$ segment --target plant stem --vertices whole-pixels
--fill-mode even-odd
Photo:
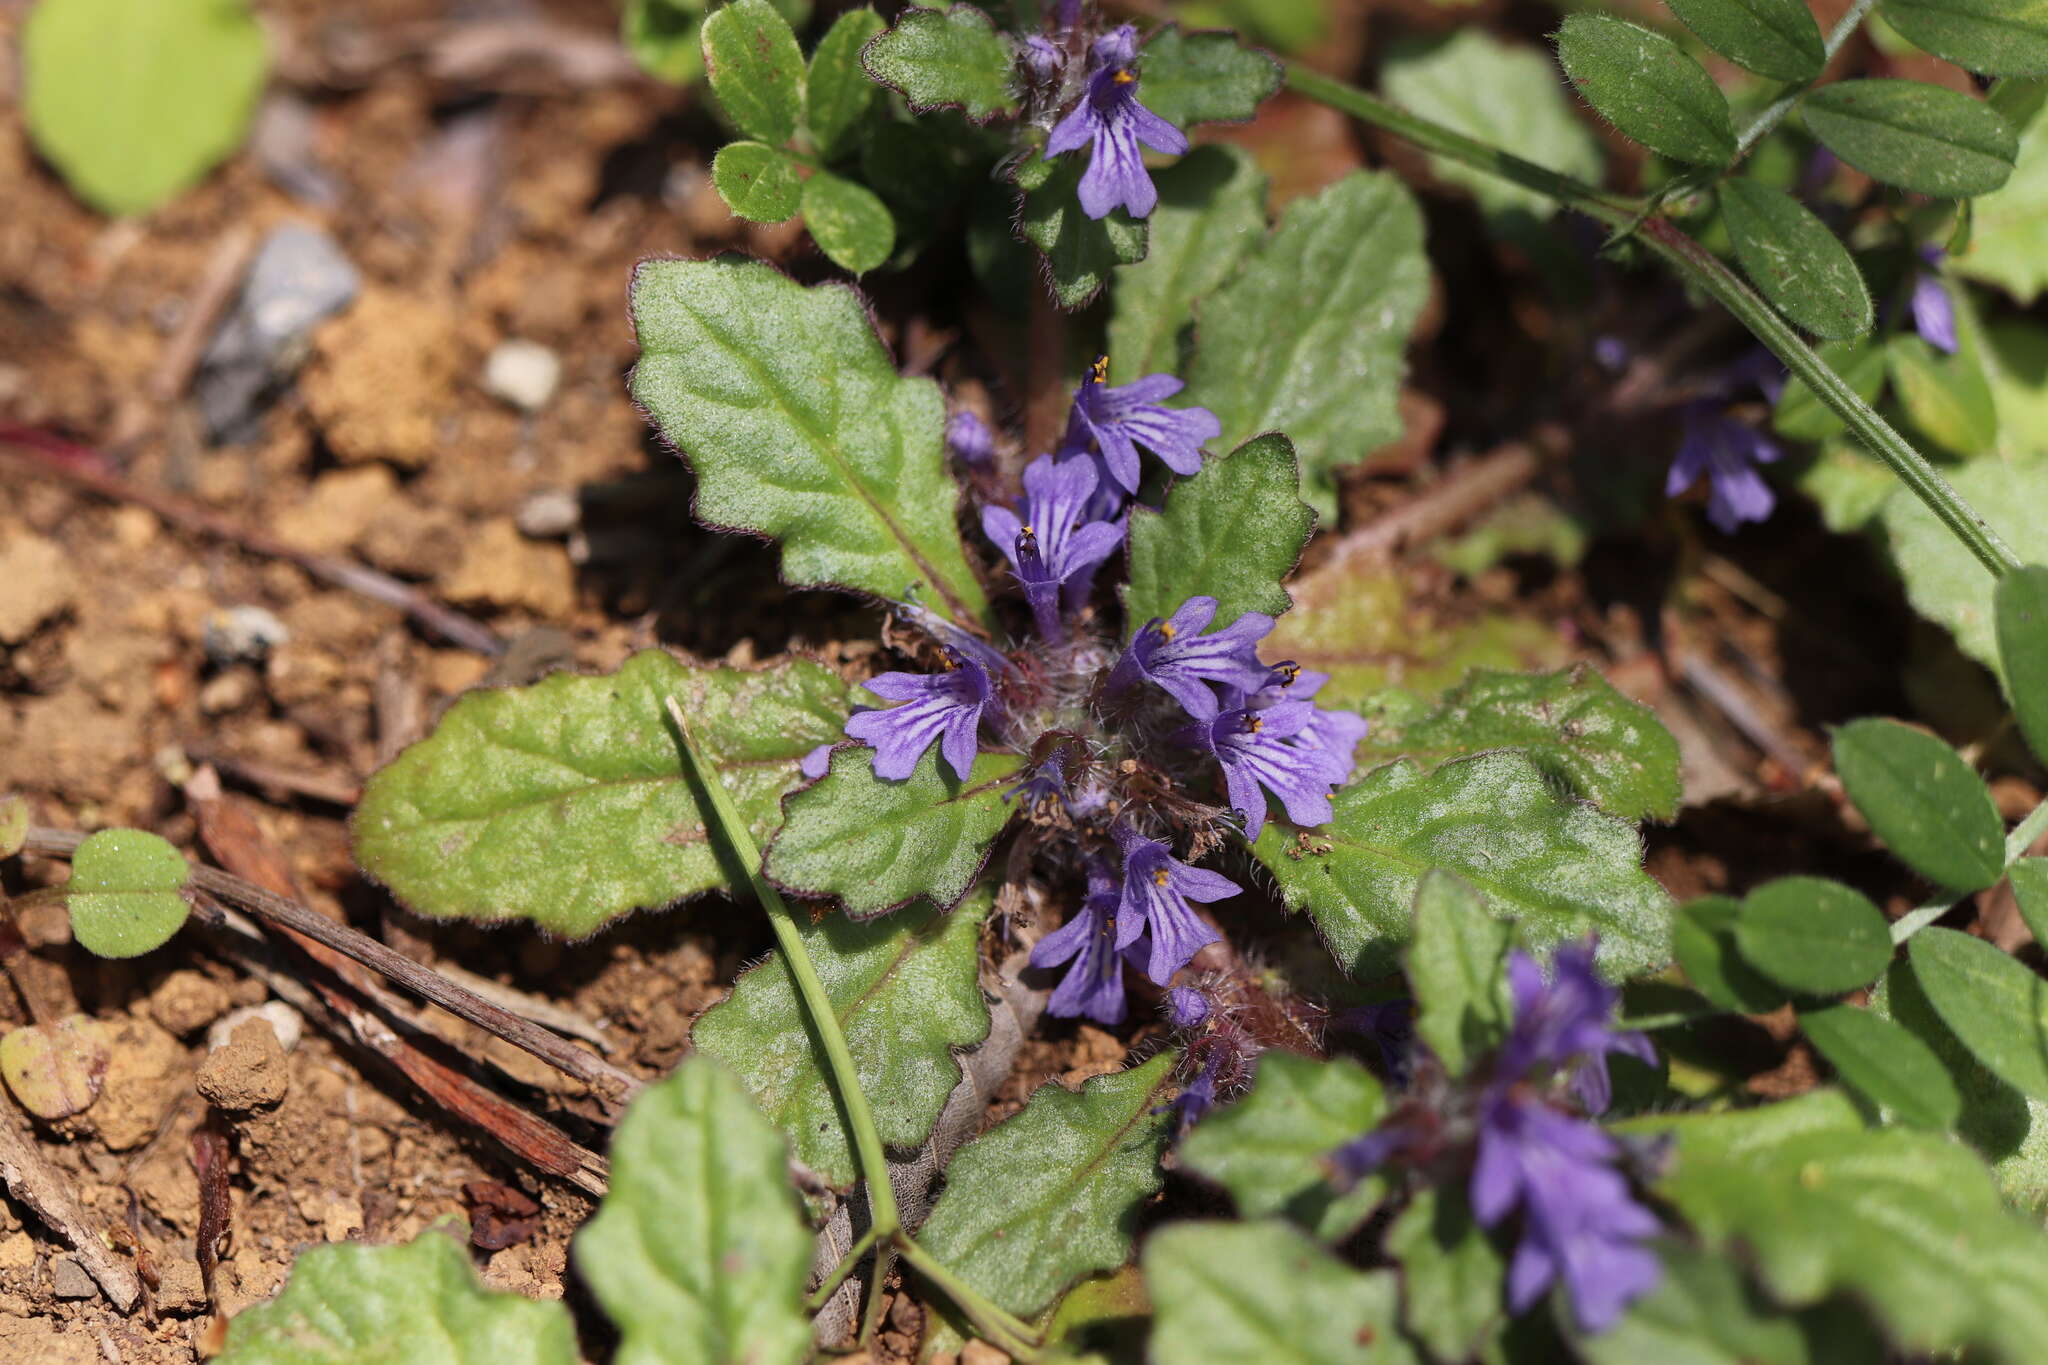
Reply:
[[[871,1226],[844,1255],[834,1269],[806,1301],[806,1311],[815,1313],[821,1310],[862,1259],[873,1247],[877,1239],[876,1229]]]
[[[1718,259],[1667,220],[1651,218],[1638,239],[1687,280],[1714,297],[1853,431],[1997,578],[2019,566],[2010,549],[1928,461],[1891,427],[1758,295]],[[1286,83],[1300,93],[1389,132],[1431,153],[1445,156],[1532,189],[1615,228],[1627,228],[1636,216],[1636,206],[1572,177],[1557,173],[1402,109],[1341,81],[1290,63]]]
[[[795,917],[774,886],[761,874],[762,857],[717,770],[701,758],[678,701],[671,695],[664,702],[677,731],[681,751],[709,807],[710,821],[716,823],[765,911],[782,952],[783,962],[803,1002],[837,1090],[868,1192],[871,1235],[878,1240],[894,1236],[901,1224],[881,1141],[844,1034],[829,997],[797,930]]]
[[[949,1297],[990,1340],[1019,1360],[1037,1359],[1037,1352],[1030,1344],[1036,1335],[1029,1326],[987,1299],[935,1259],[930,1253],[907,1238],[898,1238],[898,1247],[906,1263]]]
[[[1813,82],[1809,80],[1788,85],[1743,131],[1738,137],[1735,161],[1739,162],[1752,147],[1780,123]],[[1824,38],[1823,71],[1875,6],[1875,0],[1857,0]]]
[[[2044,800],[2008,833],[2005,848],[2005,868],[2007,872],[2048,829],[2048,800]],[[1903,944],[1921,929],[1939,919],[1959,903],[1960,897],[1937,896],[1892,922],[1890,933],[1894,945]]]

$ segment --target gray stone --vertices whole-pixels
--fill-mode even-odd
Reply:
[[[203,353],[193,389],[212,441],[230,443],[253,439],[261,411],[303,359],[306,339],[312,328],[350,303],[360,288],[360,275],[331,237],[309,225],[288,222],[271,231],[258,250],[236,300]]]
[[[50,1265],[53,1292],[57,1298],[68,1300],[90,1299],[100,1293],[97,1284],[79,1261],[69,1255],[52,1258]]]

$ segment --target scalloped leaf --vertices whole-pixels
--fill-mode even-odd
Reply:
[[[913,6],[905,8],[891,28],[868,44],[862,62],[875,81],[899,91],[916,111],[956,108],[978,123],[1016,112],[1016,100],[1011,88],[1015,53],[1010,38],[997,30],[986,14],[970,4],[957,4],[944,11]]]
[[[1014,180],[1023,197],[1015,219],[1016,234],[1039,253],[1047,286],[1062,309],[1073,310],[1085,306],[1104,289],[1114,268],[1143,261],[1148,253],[1148,227],[1145,220],[1133,219],[1124,208],[1117,208],[1101,219],[1089,218],[1078,201],[1078,185],[1090,162],[1087,155],[1067,154],[1049,160],[1034,152],[1015,166]]]
[[[851,745],[834,750],[827,775],[787,800],[784,826],[768,850],[764,870],[772,882],[795,895],[836,897],[855,918],[896,909],[921,896],[941,909],[953,906],[967,893],[1011,815],[1008,778],[1022,763],[1014,754],[979,754],[967,783],[957,778],[934,746],[926,751],[909,777],[897,782],[874,775],[871,750]]]
[[[251,1307],[233,1317],[218,1365],[361,1365],[368,1361],[402,1361],[409,1365],[575,1365],[579,1358],[572,1321],[565,1304],[484,1289],[472,1265],[458,1227],[430,1230],[404,1245],[335,1244],[310,1248],[297,1257],[283,1291],[272,1301]]]
[[[573,1244],[576,1268],[623,1334],[615,1365],[660,1365],[679,1360],[795,1365],[811,1351],[811,1329],[802,1306],[814,1243],[788,1176],[788,1149],[774,1125],[757,1109],[740,1080],[718,1063],[695,1055],[632,1102],[613,1139],[613,1188]]]
[[[1246,123],[1255,117],[1259,104],[1277,92],[1282,80],[1281,66],[1265,53],[1243,46],[1234,33],[1221,31],[1185,32],[1171,22],[1155,32],[1143,48],[1137,73],[1139,102],[1162,118],[1182,128],[1205,122]]]
[[[1341,965],[1361,981],[1391,972],[1412,931],[1411,907],[1421,876],[1434,866],[1454,871],[1485,895],[1491,913],[1516,921],[1518,938],[1534,952],[1598,932],[1600,968],[1619,980],[1668,962],[1673,905],[1642,867],[1642,842],[1629,823],[1556,795],[1526,754],[1499,751],[1450,762],[1427,774],[1407,760],[1386,765],[1335,794],[1335,820],[1314,830],[1298,830],[1282,821],[1269,821],[1252,852],[1275,879],[1287,908],[1307,911]]]
[[[1273,1049],[1259,1057],[1249,1093],[1203,1119],[1179,1145],[1182,1165],[1229,1191],[1243,1217],[1288,1216],[1323,1240],[1335,1241],[1357,1227],[1384,1198],[1385,1180],[1370,1175],[1348,1192],[1339,1191],[1329,1182],[1325,1161],[1336,1148],[1376,1127],[1386,1111],[1381,1084],[1361,1065],[1344,1057],[1323,1061]]]
[[[412,909],[431,916],[484,919],[523,918],[566,936],[586,936],[619,915],[727,886],[662,704],[671,693],[704,722],[698,734],[759,840],[779,824],[781,797],[801,781],[797,763],[808,750],[838,738],[850,705],[845,683],[824,667],[801,660],[761,672],[686,666],[658,649],[637,654],[611,676],[556,674],[532,686],[471,691],[451,706],[433,733],[371,777],[352,825],[357,861]]]
[[[1673,1240],[1658,1246],[1665,1273],[1656,1288],[1630,1305],[1620,1320],[1598,1335],[1578,1337],[1573,1343],[1592,1365],[1642,1365],[1646,1362],[1682,1362],[1686,1365],[1839,1365],[1884,1359],[1882,1337],[1859,1311],[1838,1299],[1801,1313],[1791,1313],[1773,1303],[1734,1261],[1707,1255]]]
[[[63,888],[75,942],[102,958],[130,958],[150,952],[169,940],[184,923],[191,909],[181,893],[190,878],[190,864],[174,846],[154,834],[132,829],[108,829],[88,835],[73,853],[71,875]]]
[[[800,917],[797,926],[840,1022],[881,1137],[892,1149],[911,1150],[923,1144],[962,1073],[954,1051],[979,1044],[989,1033],[989,1013],[978,980],[978,939],[993,898],[986,892],[949,913],[925,905],[861,923],[836,914],[816,921]],[[819,1062],[823,1052],[779,953],[740,976],[728,998],[696,1021],[691,1038],[698,1051],[723,1062],[739,1076],[759,1106],[791,1140],[798,1160],[837,1186],[850,1187],[859,1173],[834,1086]]]
[[[1222,424],[1222,440],[1234,446],[1263,431],[1284,431],[1293,442],[1302,465],[1304,497],[1326,520],[1335,520],[1335,468],[1356,462],[1402,433],[1396,407],[1406,343],[1426,297],[1428,268],[1422,250],[1421,214],[1408,190],[1390,173],[1360,171],[1288,207],[1277,228],[1232,281],[1205,300],[1186,399],[1214,410]]]
[[[1225,283],[1247,256],[1265,239],[1268,181],[1248,152],[1225,144],[1202,145],[1152,177],[1160,199],[1149,219],[1149,247],[1144,260],[1116,271],[1107,341],[1112,374],[1126,379],[1158,372],[1184,373],[1186,356],[1192,349],[1196,304]]]
[[[781,541],[783,575],[797,586],[837,586],[892,601],[920,595],[926,605],[961,623],[987,613],[987,600],[963,553],[954,517],[960,493],[943,465],[944,401],[935,382],[898,375],[857,294],[840,284],[803,287],[763,263],[728,255],[705,261],[647,260],[635,271],[630,306],[642,356],[631,374],[631,394],[697,472],[696,514],[706,525],[749,531]]]
[[[1052,1082],[1040,1088],[1021,1111],[960,1149],[947,1171],[946,1188],[917,1236],[921,1245],[948,1268],[1006,1310],[1033,1315],[1079,1275],[1120,1266],[1129,1257],[1136,1208],[1159,1188],[1163,1177],[1158,1164],[1173,1130],[1173,1118],[1166,1104],[1177,1054],[1168,1050],[1138,1068],[1087,1080],[1077,1093]]]

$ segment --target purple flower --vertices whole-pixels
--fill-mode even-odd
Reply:
[[[1308,827],[1328,822],[1334,813],[1329,797],[1334,784],[1350,774],[1348,758],[1339,770],[1336,758],[1312,728],[1318,709],[1309,701],[1286,701],[1264,707],[1227,709],[1182,731],[1180,736],[1208,752],[1223,768],[1230,804],[1244,817],[1246,838],[1256,839],[1266,819],[1266,791],[1279,798],[1291,822]]]
[[[993,695],[988,671],[973,656],[948,648],[954,667],[943,673],[927,675],[898,671],[881,674],[864,684],[868,690],[886,699],[910,703],[896,708],[858,713],[846,721],[846,733],[875,747],[873,766],[878,777],[894,780],[906,779],[934,739],[940,739],[943,758],[963,781],[969,774],[977,751],[979,722]]]
[[[1191,987],[1176,987],[1168,992],[1168,1011],[1171,1024],[1175,1029],[1187,1029],[1195,1027],[1208,1018],[1211,1008],[1207,997],[1200,991]]]
[[[1034,34],[1025,38],[1019,52],[1019,59],[1029,83],[1039,87],[1056,86],[1064,72],[1067,57],[1065,51],[1046,37]]]
[[[1103,862],[1096,859],[1088,868],[1088,892],[1080,910],[1061,928],[1039,940],[1032,948],[1029,960],[1034,967],[1048,967],[1071,961],[1072,965],[1050,995],[1045,1010],[1056,1017],[1087,1017],[1107,1026],[1122,1022],[1127,1011],[1121,971],[1125,959],[1140,966],[1137,949],[1119,944],[1118,885]]]
[[[993,459],[995,450],[993,433],[978,415],[962,408],[949,418],[945,430],[945,439],[952,453],[964,463],[976,467],[987,466]]]
[[[1137,490],[1140,473],[1139,447],[1150,450],[1176,473],[1188,477],[1201,471],[1203,444],[1221,434],[1220,420],[1207,408],[1168,409],[1159,404],[1185,387],[1182,381],[1165,373],[1152,374],[1126,385],[1112,387],[1107,384],[1108,362],[1106,355],[1096,360],[1076,393],[1060,452],[1061,459],[1096,449],[1109,477],[1108,482],[1130,494]]]
[[[1291,740],[1294,746],[1312,754],[1328,768],[1331,782],[1340,784],[1348,781],[1355,767],[1357,746],[1370,731],[1370,723],[1355,713],[1314,706],[1307,723]],[[1329,674],[1302,669],[1290,660],[1271,667],[1262,686],[1246,694],[1225,686],[1225,702],[1249,710],[1264,710],[1285,702],[1301,702],[1313,697],[1329,679]]]
[[[1272,630],[1274,619],[1260,612],[1244,612],[1230,626],[1210,634],[1202,634],[1214,617],[1219,604],[1213,596],[1190,597],[1168,620],[1153,619],[1137,632],[1109,676],[1105,687],[1112,693],[1124,690],[1141,680],[1150,681],[1174,696],[1191,716],[1199,720],[1215,716],[1221,707],[1210,682],[1245,690],[1260,688],[1269,670],[1256,659],[1256,643]]]
[[[799,761],[799,771],[805,779],[814,780],[823,777],[829,769],[832,743],[828,742],[812,748]]]
[[[1724,533],[1734,533],[1744,521],[1760,521],[1768,517],[1775,504],[1774,494],[1755,466],[1776,461],[1783,453],[1775,443],[1754,428],[1727,415],[1720,402],[1698,401],[1686,405],[1683,416],[1683,439],[1667,475],[1666,496],[1675,497],[1687,491],[1703,474],[1710,479],[1709,518]]]
[[[1919,254],[1924,266],[1913,269],[1909,299],[1909,307],[1915,331],[1932,346],[1946,354],[1954,354],[1959,348],[1953,299],[1938,270],[1945,253],[1938,247],[1930,245],[1921,248]]]
[[[1172,857],[1167,844],[1144,837],[1121,822],[1112,831],[1124,855],[1121,895],[1117,908],[1117,946],[1121,949],[1135,944],[1141,932],[1150,934],[1151,947],[1146,974],[1162,987],[1204,946],[1221,938],[1197,915],[1190,902],[1213,902],[1239,894],[1241,887],[1220,874],[1181,863]]]
[[[1137,78],[1131,67],[1137,55],[1136,29],[1125,24],[1096,39],[1091,49],[1089,73],[1081,101],[1052,130],[1047,144],[1046,159],[1092,145],[1091,160],[1078,185],[1079,201],[1088,216],[1099,220],[1120,205],[1137,218],[1148,216],[1157,203],[1157,193],[1144,166],[1139,144],[1177,155],[1187,150],[1187,138],[1177,129],[1137,101]]]
[[[1025,493],[1021,516],[1001,506],[983,508],[983,530],[1008,559],[1031,607],[1041,636],[1052,642],[1064,639],[1060,608],[1075,608],[1085,601],[1098,565],[1112,554],[1124,536],[1122,525],[1083,519],[1098,482],[1096,472],[1086,460],[1055,464],[1050,456],[1040,456],[1026,468],[1023,478]]]
[[[1546,984],[1537,962],[1518,949],[1510,955],[1507,971],[1515,1006],[1515,1021],[1501,1052],[1499,1068],[1504,1077],[1521,1077],[1540,1067],[1558,1069],[1577,1062],[1573,1086],[1590,1113],[1604,1112],[1612,1097],[1606,1057],[1618,1052],[1654,1065],[1655,1052],[1645,1035],[1635,1032],[1616,1032],[1609,1027],[1609,1018],[1620,997],[1619,991],[1601,979],[1595,969],[1595,948],[1590,944],[1560,946],[1553,960],[1553,980]]]

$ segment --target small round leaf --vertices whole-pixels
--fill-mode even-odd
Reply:
[[[1833,738],[1834,762],[1849,796],[1892,852],[1928,880],[1956,892],[1977,891],[1993,885],[2004,873],[2004,827],[1986,785],[1955,751],[1942,741],[1894,721],[1867,718],[1840,728]]]
[[[1736,941],[1743,958],[1769,978],[1790,990],[1823,996],[1864,986],[1882,972],[1891,956],[1892,945],[1884,916],[1867,898],[1845,885],[1819,878],[1796,875],[1768,883],[1748,895],[1736,924]]]
[[[1832,83],[1806,96],[1801,107],[1809,131],[1840,159],[1882,181],[1936,197],[1959,198],[1988,193],[2002,186],[2011,175],[2017,154],[2017,137],[2010,125],[1990,105],[1962,93],[1915,81],[1895,79],[1864,79]]]
[[[1799,1013],[1803,1032],[1845,1082],[1907,1125],[1943,1131],[1955,1123],[1962,1105],[1955,1081],[1931,1047],[1899,1024],[1857,1006],[1841,1004]]]
[[[1777,309],[1796,325],[1826,339],[1845,340],[1870,330],[1874,312],[1867,287],[1850,253],[1822,221],[1790,194],[1752,179],[1738,178],[1724,182],[1719,193],[1722,213],[1744,271]]]
[[[886,261],[895,243],[895,223],[886,205],[868,188],[828,172],[818,172],[803,185],[802,208],[806,226],[821,250],[835,263],[854,274],[863,274]]]
[[[1577,14],[1566,19],[1556,38],[1560,62],[1585,99],[1624,135],[1667,157],[1707,165],[1723,165],[1735,156],[1736,141],[1726,99],[1702,66],[1669,39],[1635,25],[1603,15]]]
[[[712,168],[714,185],[734,215],[751,222],[780,223],[796,213],[804,190],[797,163],[785,153],[756,141],[738,141],[726,144],[715,155]]]
[[[1728,896],[1706,896],[1681,906],[1673,927],[1673,954],[1690,984],[1717,1007],[1751,1015],[1773,1011],[1786,1002],[1787,994],[1743,960],[1735,939],[1735,926],[1741,914],[1741,904]]]
[[[111,958],[137,957],[162,945],[181,927],[190,909],[180,892],[189,878],[190,866],[176,848],[157,836],[130,828],[97,831],[82,841],[73,856],[72,875],[65,888],[75,941],[96,955]]]

